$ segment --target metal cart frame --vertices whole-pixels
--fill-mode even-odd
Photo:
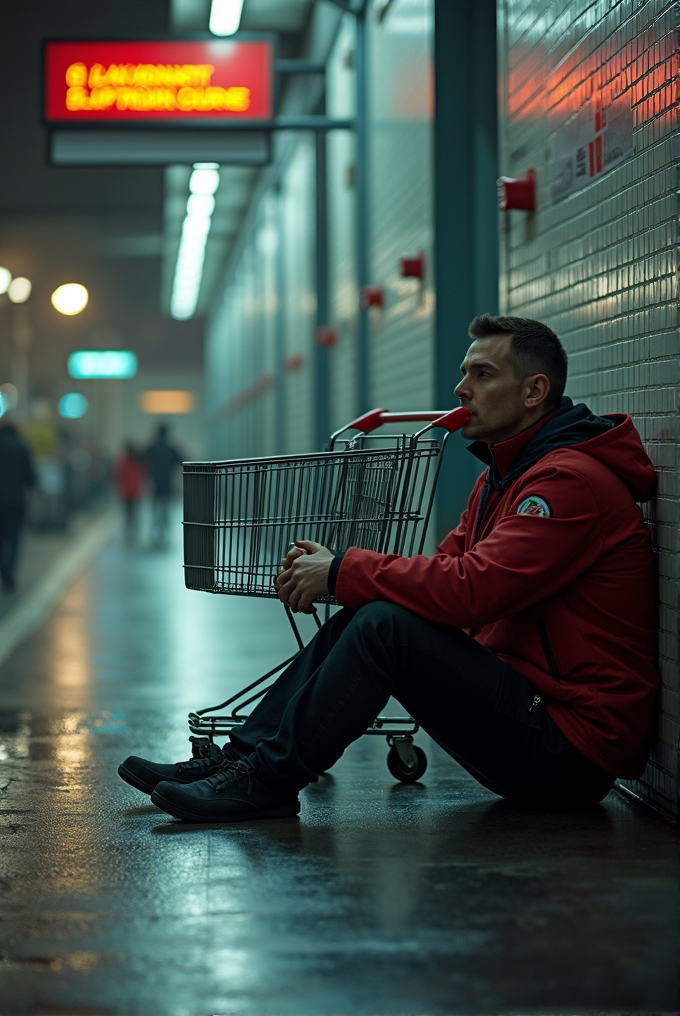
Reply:
[[[451,433],[461,428],[471,418],[468,410],[461,407],[447,412],[392,412],[376,408],[332,434],[327,453],[206,463],[184,462],[184,565],[186,586],[216,593],[276,597],[273,579],[280,566],[281,554],[291,530],[305,528],[305,536],[340,550],[353,546],[409,555],[423,551],[446,444]],[[289,606],[284,605],[299,650],[220,704],[191,712],[188,717],[194,758],[208,755],[216,737],[229,735],[231,728],[247,719],[246,708],[266,694],[271,685],[266,683],[292,662],[305,645]],[[385,736],[390,749],[386,763],[395,779],[412,783],[423,775],[428,762],[425,753],[412,741],[420,726],[409,716],[378,716],[365,734]],[[373,432],[385,425],[427,423],[416,433],[381,436],[379,446]],[[325,605],[326,619],[336,598],[329,596],[317,601]],[[435,428],[445,431],[440,441],[424,438]],[[343,436],[352,429],[358,433],[351,440]],[[289,508],[287,513],[278,506],[282,499]],[[317,627],[322,627],[316,609],[314,615]]]

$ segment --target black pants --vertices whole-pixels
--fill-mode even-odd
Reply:
[[[23,525],[24,515],[23,510],[11,510],[0,512],[0,576],[4,583],[10,583],[14,581],[21,531]]]
[[[135,532],[137,520],[138,497],[123,498],[123,504],[125,527],[125,533],[127,540],[131,539]]]
[[[252,757],[266,781],[295,791],[304,787],[337,761],[347,746],[363,733],[393,695],[433,739],[483,785],[503,797],[531,805],[569,806],[595,803],[606,797],[615,778],[592,763],[565,738],[541,705],[531,708],[535,690],[526,679],[459,629],[432,623],[398,606],[378,601],[357,611],[344,609],[333,616],[274,684],[244,723],[234,728],[230,739],[239,752]]]
[[[169,515],[170,493],[168,492],[156,490],[154,495],[152,511],[152,539],[159,544],[163,544],[166,539]]]

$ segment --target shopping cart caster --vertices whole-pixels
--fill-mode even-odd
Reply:
[[[209,737],[203,736],[190,736],[189,739],[192,745],[192,757],[195,759],[210,757],[211,753],[211,747],[212,743]]]
[[[400,782],[407,783],[418,781],[424,774],[427,768],[427,757],[424,751],[418,746],[414,744],[412,738],[406,735],[396,735],[388,738],[388,743],[390,747],[387,758],[387,766],[391,774]]]

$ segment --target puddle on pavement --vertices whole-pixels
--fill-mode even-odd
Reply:
[[[90,715],[82,710],[69,711],[62,714],[46,714],[33,712],[0,710],[0,762],[15,759],[29,759],[33,761],[49,761],[57,758],[63,760],[82,761],[86,743],[92,735],[119,734],[127,730],[126,715],[118,711],[104,711]]]
[[[0,954],[0,964],[24,968],[28,967],[38,970],[48,970],[58,972],[68,970],[84,973],[88,973],[106,961],[107,957],[105,953],[80,951],[63,956],[52,957],[35,955],[25,956],[10,956],[6,954]]]

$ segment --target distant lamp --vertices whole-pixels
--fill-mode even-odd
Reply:
[[[210,13],[209,28],[212,34],[223,37],[235,34],[239,28],[243,8],[244,0],[212,0]]]
[[[72,392],[62,396],[59,402],[59,412],[62,417],[66,419],[78,419],[85,415],[89,406],[87,398],[78,392]]]
[[[0,267],[0,294],[4,294],[8,291],[10,284],[12,280],[12,275],[10,271],[4,267]]]
[[[56,310],[62,314],[71,316],[80,313],[88,303],[89,295],[87,288],[83,285],[78,283],[68,283],[60,286],[51,294],[51,301]]]
[[[31,293],[32,285],[29,279],[24,277],[16,277],[9,283],[7,291],[9,298],[13,303],[18,304],[26,302],[29,298]]]

